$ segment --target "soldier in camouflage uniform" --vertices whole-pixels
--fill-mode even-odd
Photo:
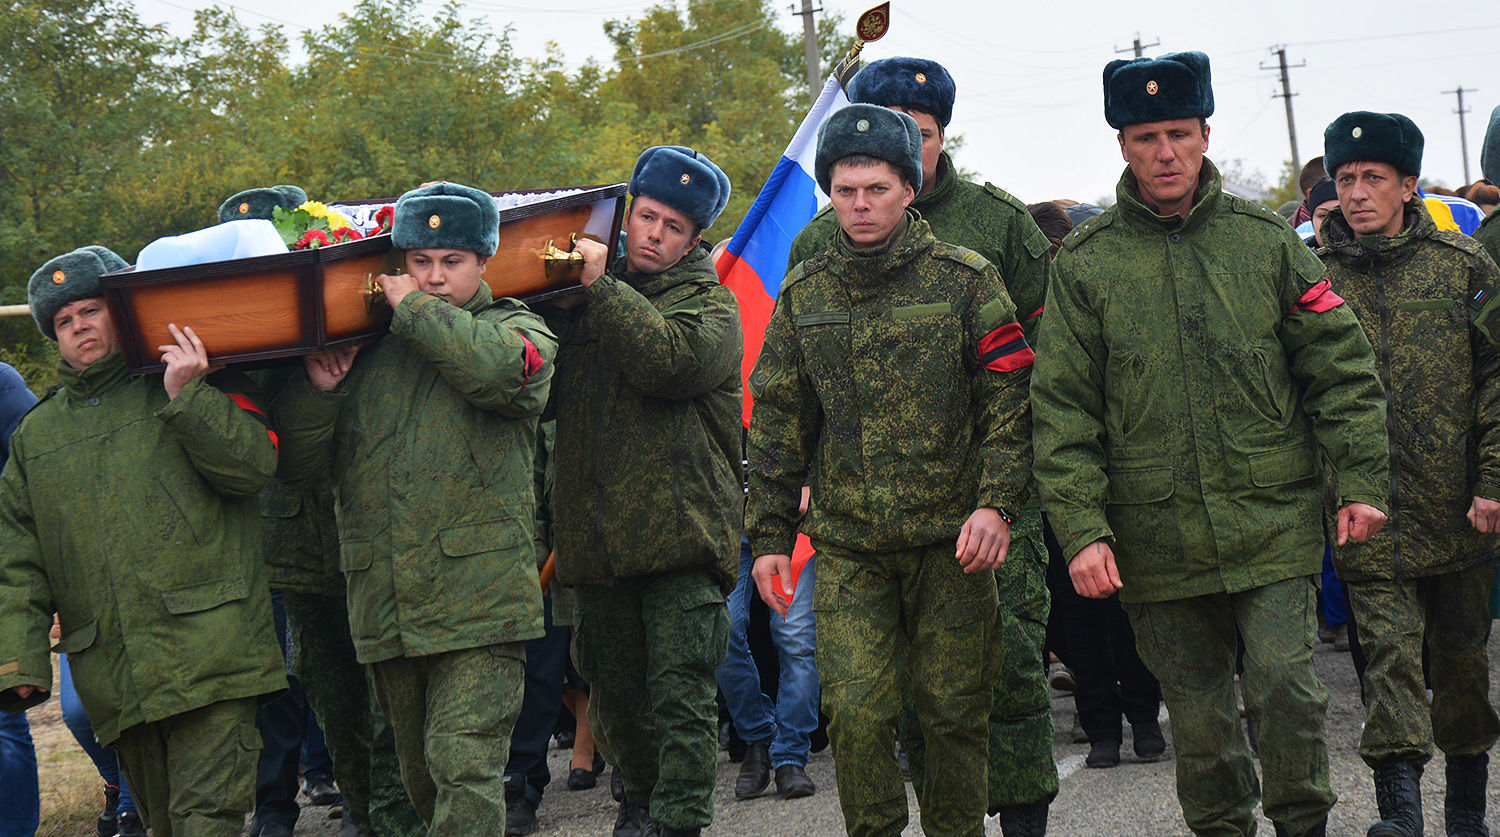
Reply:
[[[1030,468],[1028,374],[1033,357],[996,269],[975,252],[936,241],[921,215],[907,209],[922,183],[921,136],[913,118],[883,107],[855,104],[832,115],[819,134],[816,164],[819,185],[832,196],[841,231],[816,255],[796,268],[784,283],[751,379],[756,401],[749,434],[751,479],[747,524],[760,594],[779,613],[787,608],[772,579],[789,575],[789,556],[799,523],[819,552],[815,595],[820,673],[846,829],[851,835],[898,835],[907,823],[905,792],[890,743],[900,707],[897,671],[902,650],[927,747],[942,757],[927,759],[920,803],[923,829],[932,835],[981,835],[986,807],[987,723],[992,701],[997,597],[994,572],[1011,541],[1009,512],[1025,502]],[[811,503],[805,521],[798,512],[802,485],[811,485]]]
[[[536,504],[532,470],[539,417],[548,395],[555,341],[540,319],[514,299],[493,300],[481,276],[498,238],[498,213],[491,196],[466,186],[439,182],[405,193],[396,204],[392,235],[410,273],[378,278],[393,315],[389,334],[360,349],[335,350],[308,357],[305,376],[292,379],[278,399],[277,420],[283,432],[282,477],[293,481],[333,480],[352,636],[359,661],[369,665],[378,702],[390,721],[406,787],[417,812],[435,834],[504,834],[505,822],[504,766],[522,692],[524,641],[542,635],[542,608],[532,539]]]
[[[1500,105],[1492,111],[1481,154],[1481,165],[1484,176],[1490,183],[1500,185]],[[1473,237],[1485,246],[1494,261],[1500,264],[1500,219],[1500,211],[1491,211],[1475,232]]]
[[[1500,355],[1485,319],[1477,329],[1471,322],[1500,284],[1500,271],[1476,241],[1459,233],[1439,230],[1416,191],[1424,139],[1416,125],[1403,115],[1354,112],[1339,116],[1325,131],[1325,164],[1338,190],[1340,205],[1324,220],[1320,250],[1333,290],[1349,304],[1373,344],[1388,403],[1391,523],[1369,542],[1345,544],[1333,551],[1368,663],[1362,678],[1367,715],[1359,752],[1373,772],[1381,821],[1369,829],[1369,837],[1415,837],[1423,832],[1419,777],[1435,742],[1446,756],[1446,832],[1450,835],[1489,835],[1484,823],[1488,754],[1500,731],[1500,719],[1489,702],[1489,601],[1500,520]],[[1430,677],[1423,678],[1424,644],[1430,656]]]
[[[553,528],[558,582],[576,587],[578,622],[575,640],[578,668],[591,687],[589,711],[600,750],[622,775],[626,794],[613,834],[696,835],[712,821],[717,745],[716,670],[727,650],[729,621],[725,597],[735,584],[742,513],[741,463],[742,335],[735,297],[721,285],[699,233],[720,215],[729,197],[730,182],[718,167],[701,154],[684,147],[658,145],[641,154],[631,179],[625,258],[606,268],[606,246],[581,240],[577,249],[585,255],[584,290],[548,316],[561,341],[552,407],[557,421]]]
[[[276,469],[275,442],[249,380],[231,369],[208,375],[207,350],[190,328],[170,327],[176,344],[162,348],[163,373],[130,376],[102,295],[101,274],[126,267],[126,262],[103,247],[86,247],[52,259],[34,273],[27,288],[31,311],[43,333],[60,344],[60,385],[28,414],[10,440],[10,457],[0,480],[0,711],[20,711],[45,699],[52,682],[48,635],[56,612],[63,632],[55,650],[67,654],[77,692],[100,743],[115,748],[142,818],[154,834],[239,836],[252,803],[260,739],[255,727],[256,705],[287,687],[274,632],[254,498]]]
[[[1161,682],[1175,737],[1178,797],[1188,826],[1198,835],[1254,835],[1260,790],[1234,699],[1236,633],[1243,635],[1247,710],[1260,721],[1259,753],[1265,780],[1264,809],[1280,835],[1322,835],[1332,803],[1324,727],[1327,695],[1313,668],[1316,587],[1324,547],[1319,447],[1337,467],[1338,541],[1367,539],[1380,528],[1388,483],[1384,401],[1369,344],[1351,310],[1328,290],[1321,264],[1276,214],[1222,191],[1218,170],[1205,158],[1213,103],[1207,55],[1183,53],[1111,63],[1104,72],[1105,110],[1128,166],[1117,187],[1117,204],[1067,236],[1054,264],[1033,387],[1037,480],[1077,591],[1099,599],[1118,591],[1135,630],[1140,656]]]
[[[847,88],[852,102],[886,106],[914,117],[922,134],[923,183],[911,207],[920,213],[937,240],[974,250],[995,265],[1026,333],[1033,336],[1041,315],[1050,262],[1049,243],[1022,203],[997,186],[961,180],[943,146],[954,103],[955,85],[946,68],[926,59],[896,57],[872,62],[854,77]],[[1051,701],[1045,678],[1044,643],[1050,602],[1044,575],[1047,559],[1039,507],[1017,508],[1008,560],[996,571],[1000,602],[995,650],[1001,656],[989,726],[988,812],[1000,815],[1004,835],[1045,834],[1048,805],[1059,789],[1054,757]],[[830,206],[819,212],[794,241],[788,270],[824,249],[839,227]],[[904,688],[900,733],[909,757],[914,788],[922,790],[926,746],[909,699],[910,689]]]

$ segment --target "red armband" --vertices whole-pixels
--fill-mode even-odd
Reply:
[[[1344,304],[1344,300],[1331,290],[1330,282],[1325,279],[1318,282],[1307,290],[1288,313],[1288,315],[1300,310],[1315,313],[1322,313]]]
[[[979,366],[998,372],[1011,372],[1034,364],[1035,354],[1026,341],[1022,327],[1016,323],[1008,323],[997,328],[978,341]]]
[[[276,433],[271,428],[270,423],[264,412],[250,399],[244,395],[233,393],[227,393],[231,400],[243,410],[250,414],[265,427],[274,449],[279,453],[279,439]]]

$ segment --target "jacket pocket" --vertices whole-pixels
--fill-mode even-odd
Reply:
[[[360,572],[368,570],[372,566],[374,549],[369,541],[359,540],[357,541],[343,541],[340,546],[340,558],[339,567],[342,572]]]
[[[282,486],[278,486],[271,490],[262,492],[260,496],[260,513],[263,518],[288,519],[297,517],[302,509],[302,499],[299,491]]]
[[[97,618],[92,618],[82,625],[63,635],[52,648],[53,653],[64,654],[75,654],[91,647],[97,638]]]
[[[1164,501],[1172,495],[1174,488],[1172,470],[1169,466],[1131,469],[1111,469],[1108,474],[1108,502],[1119,504],[1140,504]]]
[[[439,531],[439,542],[444,555],[455,558],[517,547],[528,541],[526,532],[518,519],[512,518],[451,526]]]
[[[1248,455],[1251,480],[1255,486],[1264,488],[1299,482],[1315,477],[1318,473],[1317,463],[1305,448],[1298,446]]]
[[[229,602],[244,599],[249,596],[249,586],[243,576],[233,576],[181,586],[160,591],[164,605],[169,614],[183,615],[207,610]]]

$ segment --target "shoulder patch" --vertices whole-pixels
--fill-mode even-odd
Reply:
[[[1027,212],[1025,203],[1005,190],[986,181],[983,186],[984,191],[999,200],[1022,212]]]
[[[797,264],[793,269],[784,279],[781,287],[783,291],[788,287],[810,276],[823,271],[827,267],[828,256],[824,251],[812,257]]]
[[[944,242],[938,241],[934,243],[932,252],[934,257],[957,262],[977,272],[981,272],[992,263],[978,253],[963,247]]]
[[[1097,232],[1111,225],[1117,214],[1116,208],[1111,206],[1101,214],[1087,220],[1082,224],[1075,227],[1060,243],[1060,249],[1069,251],[1073,250]]]
[[[1223,193],[1223,198],[1229,201],[1230,206],[1236,213],[1258,218],[1274,225],[1290,229],[1290,225],[1278,214],[1255,202],[1227,193]]]

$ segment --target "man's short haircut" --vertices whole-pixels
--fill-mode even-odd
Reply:
[[[885,159],[867,154],[859,153],[845,156],[834,161],[831,170],[846,165],[853,168],[866,168],[882,164],[888,166],[898,177],[903,185],[914,186],[911,180],[901,167]]]
[[[1324,167],[1324,157],[1320,155],[1305,163],[1299,175],[1298,186],[1299,194],[1306,196],[1315,185],[1329,176]]]
[[[1049,201],[1026,205],[1028,212],[1051,244],[1049,254],[1055,256],[1062,240],[1072,231],[1074,224],[1062,207],[1058,203]]]

